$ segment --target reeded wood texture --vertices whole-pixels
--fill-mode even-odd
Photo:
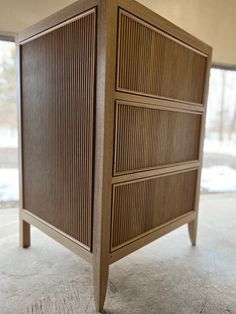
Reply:
[[[136,105],[117,103],[116,108],[116,136],[115,163],[114,170],[115,174],[139,171],[160,166],[196,160],[198,160],[199,141],[201,124],[201,115],[198,114],[160,110],[156,108],[138,104]]]
[[[197,170],[157,177],[148,178],[138,181],[129,182],[125,184],[121,184],[113,186],[113,199],[112,222],[112,242],[111,246],[112,250],[128,241],[134,240],[157,227],[173,220],[193,210],[194,206],[195,191],[197,174]]]
[[[167,35],[156,28],[129,14],[120,9],[119,20],[119,29],[117,83],[117,89],[132,92],[138,94],[160,97],[189,102],[202,104],[203,98],[204,81],[207,57],[199,53],[195,50],[183,44],[179,41]]]
[[[21,50],[22,92],[22,125],[23,147],[23,207],[40,218],[82,243],[87,247],[91,247],[93,172],[94,121],[95,99],[94,92],[95,86],[96,14],[94,10],[70,23],[34,39],[22,45]]]

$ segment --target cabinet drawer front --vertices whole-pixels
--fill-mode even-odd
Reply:
[[[201,114],[168,111],[142,105],[131,105],[128,103],[116,103],[115,148],[114,174],[129,173],[148,169],[152,169],[161,166],[190,161],[198,160],[199,140],[201,121]]]
[[[117,81],[117,89],[137,94],[146,95],[154,97],[160,97],[187,102],[202,104],[203,100],[204,79],[205,75],[207,56],[163,32],[149,24],[120,9],[119,16],[118,44]]]
[[[139,181],[135,181],[124,184],[114,185],[113,190],[112,226],[112,238],[111,249],[114,250],[120,246],[124,245],[129,242],[153,230],[157,227],[173,220],[193,210],[194,206],[195,190],[196,186],[197,170],[196,170],[158,177],[144,179]]]

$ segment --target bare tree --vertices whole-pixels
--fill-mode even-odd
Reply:
[[[4,55],[4,59],[0,63],[0,128],[4,127],[9,128],[13,127],[16,128],[16,79],[15,56],[15,47],[12,43],[9,48],[10,49],[9,54]]]
[[[233,139],[232,138],[232,136],[234,132],[236,124],[236,101],[235,104],[234,112],[229,129],[229,140]]]
[[[220,141],[223,141],[224,123],[224,116],[225,94],[226,77],[226,74],[224,70],[222,72],[222,87],[221,102],[220,119],[219,136]]]

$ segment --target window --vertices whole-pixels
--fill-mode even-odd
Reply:
[[[202,179],[202,192],[236,192],[236,71],[212,68],[211,72],[207,114],[206,133],[204,147],[204,157]]]
[[[18,200],[18,172],[17,147],[18,143],[17,138],[17,129],[16,106],[16,79],[15,56],[16,52],[15,43],[8,41],[0,41],[0,208],[14,206]]]

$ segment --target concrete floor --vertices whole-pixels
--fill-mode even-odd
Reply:
[[[236,195],[205,195],[201,198],[198,246],[193,249],[190,244],[185,226],[162,238],[112,265],[110,269],[109,285],[105,307],[107,314],[192,314],[196,313],[213,314],[236,314]],[[32,247],[24,251],[18,247],[18,225],[16,209],[0,210],[0,314],[64,314],[95,313],[94,309],[91,270],[88,264],[36,229],[32,229]]]

